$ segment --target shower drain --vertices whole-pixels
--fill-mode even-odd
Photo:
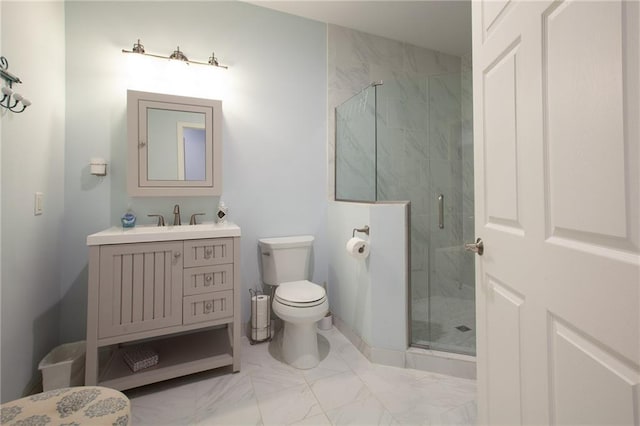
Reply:
[[[470,328],[465,325],[461,325],[456,327],[455,328],[462,332],[465,332],[471,330],[471,328]]]

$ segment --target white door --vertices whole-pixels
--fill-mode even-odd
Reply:
[[[640,425],[640,143],[640,57],[640,1],[626,1],[497,1],[473,2],[473,40],[476,232],[484,241],[484,256],[477,256],[478,405],[479,424],[561,424]]]

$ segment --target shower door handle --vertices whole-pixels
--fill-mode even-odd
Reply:
[[[476,253],[480,256],[484,255],[483,254],[484,248],[483,242],[481,238],[477,238],[476,242],[474,243],[468,243],[463,246],[466,251],[470,251]]]
[[[445,195],[441,194],[438,197],[438,202],[439,224],[439,228],[442,229],[444,228],[444,196]]]

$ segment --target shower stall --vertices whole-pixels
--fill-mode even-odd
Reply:
[[[388,80],[374,83],[336,108],[335,183],[336,201],[371,202],[410,201],[409,237],[410,252],[409,279],[409,342],[415,347],[475,356],[475,317],[474,256],[463,249],[464,242],[474,240],[473,152],[471,84],[470,72]]]

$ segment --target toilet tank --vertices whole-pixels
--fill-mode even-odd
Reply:
[[[289,237],[266,238],[258,240],[261,253],[262,271],[262,277],[264,284],[277,285],[281,283],[308,279],[312,245],[314,240],[314,236],[293,236]]]

